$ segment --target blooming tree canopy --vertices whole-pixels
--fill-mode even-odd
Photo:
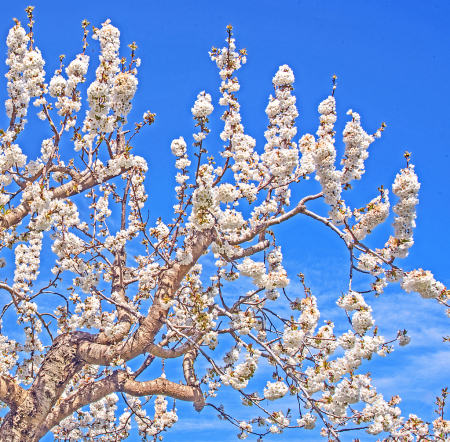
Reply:
[[[318,132],[298,137],[295,121],[298,116],[293,86],[295,75],[288,65],[281,65],[272,80],[274,91],[265,110],[268,118],[264,149],[256,149],[256,140],[246,133],[240,116],[238,71],[247,60],[246,50],[237,50],[230,25],[224,48],[213,48],[209,55],[219,70],[223,127],[218,148],[210,139],[209,118],[216,105],[206,91],[200,92],[192,108],[196,131],[189,142],[186,134],[174,133],[170,149],[174,158],[177,202],[172,219],[159,219],[155,226],[147,223],[146,202],[160,195],[145,188],[146,160],[133,152],[133,142],[156,118],[149,110],[134,127],[126,121],[138,86],[136,44],[130,45],[131,59],[119,58],[120,31],[108,21],[92,31],[102,50],[93,81],[88,87],[86,116],[78,118],[82,103],[81,85],[85,83],[91,57],[86,53],[89,22],[83,21],[83,52],[58,70],[46,84],[44,61],[33,37],[33,7],[28,7],[28,33],[17,19],[7,38],[8,124],[0,133],[0,252],[14,251],[15,263],[0,256],[0,267],[11,270],[13,281],[0,274],[0,290],[9,296],[0,316],[16,313],[17,325],[4,320],[0,337],[0,399],[7,410],[0,426],[0,441],[38,441],[51,431],[57,441],[120,441],[128,438],[132,425],[137,425],[142,440],[156,440],[179,419],[175,408],[168,407],[170,398],[192,402],[196,411],[214,407],[219,417],[236,426],[240,440],[254,434],[262,441],[267,435],[321,428],[321,435],[333,441],[344,440],[342,434],[365,432],[391,441],[450,440],[450,422],[443,418],[446,390],[439,402],[437,419],[429,426],[414,415],[402,416],[399,396],[386,400],[360,368],[363,360],[387,356],[395,345],[405,346],[411,341],[405,330],[386,337],[376,328],[369,297],[381,295],[389,283],[449,307],[450,292],[427,270],[402,270],[401,262],[412,246],[420,184],[407,152],[405,167],[399,171],[392,186],[394,219],[392,234],[378,249],[367,246],[366,237],[390,215],[389,189],[382,187],[373,191],[364,207],[354,208],[344,198],[363,174],[370,146],[385,130],[384,124],[372,135],[362,128],[360,115],[350,109],[343,136],[345,151],[340,163],[336,157],[334,125],[336,121],[335,76],[331,94],[319,104]],[[336,234],[348,252],[349,290],[335,297],[349,332],[337,334],[333,323],[320,315],[319,300],[307,285],[308,275],[298,274],[305,294],[295,299],[288,294],[293,275],[287,275],[276,236],[281,224],[303,216]],[[50,135],[39,141],[40,151],[30,160],[20,147],[31,100]],[[221,404],[222,390],[234,391],[246,406],[253,406],[254,418],[244,420]],[[291,192],[311,177],[317,179],[317,192],[292,201]],[[157,360],[178,362],[183,379],[152,370]],[[51,281],[39,277],[43,255],[52,257]],[[327,212],[325,216],[307,207],[313,200],[322,200]],[[8,337],[18,324],[23,334],[21,343]],[[250,289],[242,292],[231,289],[238,278]],[[250,394],[248,384],[258,379],[262,388]],[[355,274],[363,274],[366,287],[352,281]],[[206,255],[214,255],[214,270],[205,265]],[[298,405],[295,411],[285,405],[290,396]],[[62,139],[73,147],[62,148]]]

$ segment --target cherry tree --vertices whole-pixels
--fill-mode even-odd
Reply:
[[[102,50],[93,82],[87,88],[88,109],[82,121],[77,117],[82,105],[81,90],[91,61],[86,52],[89,22],[83,20],[83,52],[56,71],[47,85],[45,81],[44,61],[33,37],[33,7],[28,7],[28,33],[17,19],[7,38],[8,127],[0,132],[0,251],[14,253],[15,263],[2,256],[0,267],[11,270],[13,281],[0,277],[0,290],[9,296],[0,316],[16,313],[17,325],[5,320],[1,330],[0,399],[7,410],[0,426],[0,441],[38,441],[51,431],[57,441],[118,441],[127,439],[134,424],[143,440],[156,440],[179,419],[175,408],[170,409],[168,398],[192,402],[196,412],[211,406],[221,418],[236,426],[239,440],[255,434],[262,441],[268,435],[321,428],[321,435],[336,442],[351,430],[377,435],[387,441],[449,440],[450,421],[444,419],[445,389],[438,403],[438,418],[429,426],[414,415],[402,416],[399,396],[386,400],[359,369],[364,360],[386,356],[395,345],[405,346],[411,341],[405,330],[386,338],[379,333],[368,301],[391,283],[448,307],[450,294],[429,270],[402,270],[401,263],[412,245],[420,184],[409,155],[391,187],[395,198],[393,232],[378,249],[369,247],[365,238],[390,215],[389,188],[376,188],[363,208],[353,208],[344,197],[362,176],[369,146],[383,134],[384,124],[372,135],[362,128],[360,115],[350,109],[343,136],[345,152],[339,166],[336,157],[334,125],[336,121],[335,76],[331,95],[320,103],[317,134],[298,136],[295,121],[298,115],[294,93],[294,74],[287,64],[280,67],[272,79],[274,92],[265,108],[268,119],[265,149],[256,149],[256,141],[243,130],[238,99],[240,86],[236,73],[247,60],[246,50],[237,50],[231,26],[227,28],[226,47],[212,49],[209,56],[219,69],[223,129],[218,143],[210,141],[208,123],[215,104],[207,92],[200,92],[192,108],[196,131],[191,140],[176,132],[169,148],[175,158],[176,202],[173,218],[148,225],[145,206],[159,193],[145,191],[146,160],[133,152],[133,140],[156,120],[149,110],[134,127],[126,121],[138,85],[136,43],[131,44],[129,60],[119,57],[120,31],[108,21],[92,31]],[[291,277],[283,267],[283,254],[275,239],[280,225],[296,217],[307,217],[337,235],[348,252],[348,291],[335,297],[350,331],[335,335],[333,321],[320,321],[319,301],[307,285],[308,275],[298,274],[305,294],[295,299],[288,294]],[[21,148],[31,100],[48,131],[35,160],[28,159]],[[245,406],[253,406],[254,417],[245,421],[221,404],[221,392],[235,390]],[[179,365],[185,379],[169,379],[171,372],[145,381],[157,359]],[[313,175],[317,181],[317,192],[291,202],[291,188],[300,187]],[[51,281],[39,278],[44,254],[53,257]],[[327,214],[317,213],[308,208],[312,200],[322,200]],[[7,338],[19,324],[23,342]],[[257,379],[262,388],[251,394],[246,387]],[[366,288],[352,282],[355,274],[363,274]],[[215,256],[214,271],[205,264],[207,255]],[[289,397],[298,404],[295,411],[285,405]],[[62,140],[73,147],[62,149]],[[233,289],[239,277],[244,283]]]

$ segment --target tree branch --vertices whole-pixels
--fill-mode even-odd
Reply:
[[[267,220],[255,226],[248,231],[248,233],[236,240],[229,241],[229,245],[238,245],[250,241],[259,234],[264,231],[268,228],[274,225],[280,224],[285,221],[300,213],[302,213],[306,210],[305,203],[311,200],[317,199],[323,196],[322,192],[316,194],[307,196],[300,200],[296,207],[290,211],[278,217]]]
[[[99,184],[95,175],[86,168],[79,180],[73,180],[56,188],[53,192],[52,199],[61,199],[73,196],[93,187]],[[6,229],[17,224],[30,213],[31,209],[29,203],[25,201],[18,206],[3,216],[0,216],[0,227]],[[130,170],[132,168],[121,168],[121,170],[116,174],[110,176],[108,175],[104,178],[103,182],[110,180]]]
[[[124,343],[119,343],[113,346],[105,345],[97,342],[97,336],[91,335],[86,339],[81,338],[77,347],[77,357],[86,363],[96,365],[109,365],[113,360],[119,356],[126,361],[130,360],[143,353],[153,342],[157,334],[162,327],[168,312],[163,306],[161,301],[165,296],[172,300],[180,286],[183,279],[200,257],[208,248],[215,238],[215,231],[211,229],[209,230],[201,231],[196,234],[193,243],[192,252],[193,258],[192,263],[187,265],[173,264],[171,268],[164,270],[161,274],[158,287],[153,304],[150,308],[147,316],[140,321],[140,325],[136,332]]]
[[[77,410],[85,406],[100,400],[109,394],[116,392],[123,392],[138,397],[152,395],[162,395],[185,401],[193,402],[196,411],[201,411],[205,405],[205,401],[200,388],[181,384],[177,384],[161,377],[150,381],[140,382],[129,378],[127,374],[124,370],[117,370],[112,374],[99,381],[85,385],[79,389],[76,393],[62,401],[59,405],[55,406],[40,428],[35,438],[36,441],[41,438],[62,420],[73,413]]]
[[[12,409],[17,408],[23,401],[27,395],[27,391],[25,390],[12,380],[4,377],[0,375],[0,399],[8,405]]]
[[[266,240],[259,242],[256,244],[247,248],[238,250],[234,252],[231,256],[224,256],[224,257],[227,261],[231,261],[245,257],[253,255],[269,247],[270,243],[270,241],[269,240]]]
[[[184,375],[187,385],[192,386],[198,386],[198,381],[194,369],[194,363],[198,355],[198,351],[197,348],[193,348],[185,354],[183,361],[183,371]]]
[[[199,333],[192,337],[190,341],[186,342],[180,346],[176,348],[170,349],[165,349],[156,344],[152,344],[146,348],[148,352],[155,356],[166,359],[176,358],[188,353],[203,337],[203,333]]]

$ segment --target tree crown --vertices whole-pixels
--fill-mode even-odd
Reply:
[[[364,173],[370,145],[382,136],[384,123],[371,135],[362,128],[360,115],[350,109],[343,135],[345,150],[339,165],[336,156],[336,76],[332,78],[331,94],[319,104],[319,125],[316,135],[297,136],[293,70],[282,64],[272,79],[273,91],[266,109],[268,120],[264,149],[256,149],[256,140],[245,132],[240,113],[238,71],[247,61],[246,49],[237,49],[231,25],[227,27],[226,46],[212,49],[209,56],[219,69],[223,127],[218,144],[210,141],[209,117],[215,109],[210,93],[201,91],[191,109],[196,128],[191,149],[183,135],[175,134],[170,147],[177,170],[173,219],[149,224],[145,210],[148,198],[158,198],[158,192],[145,189],[146,161],[133,153],[133,142],[156,118],[149,110],[132,129],[127,120],[138,83],[137,44],[130,44],[130,58],[119,57],[120,31],[108,20],[92,31],[102,50],[94,79],[86,89],[88,109],[82,123],[78,118],[90,61],[86,51],[89,22],[83,20],[83,51],[64,67],[63,62],[47,84],[45,80],[44,61],[33,36],[33,7],[28,7],[28,33],[17,19],[7,38],[8,128],[0,132],[0,251],[14,253],[15,265],[8,258],[0,257],[0,266],[14,269],[13,282],[0,279],[0,288],[10,296],[1,313],[6,318],[14,311],[25,340],[19,343],[7,336],[11,326],[6,321],[1,334],[0,398],[9,409],[0,428],[0,439],[19,440],[30,433],[35,441],[52,431],[56,440],[122,440],[128,437],[134,419],[144,440],[154,440],[178,421],[175,407],[169,411],[167,397],[192,402],[198,412],[208,405],[237,428],[240,440],[256,433],[260,440],[289,428],[313,430],[320,421],[322,435],[337,441],[352,427],[374,435],[387,432],[386,441],[443,437],[450,432],[450,424],[442,418],[446,391],[439,403],[439,416],[430,428],[416,417],[402,418],[398,398],[384,399],[361,368],[362,361],[389,354],[395,345],[405,346],[411,341],[405,330],[386,338],[375,324],[369,297],[381,295],[388,284],[398,283],[407,293],[414,292],[448,307],[449,292],[427,269],[405,270],[400,266],[412,245],[420,185],[408,152],[391,188],[395,197],[393,231],[379,248],[371,247],[366,238],[390,216],[390,192],[382,185],[362,208],[353,207],[346,197]],[[335,297],[351,330],[339,334],[330,319],[320,326],[320,301],[308,287],[308,275],[298,274],[303,293],[298,298],[289,294],[290,281],[276,237],[281,226],[304,217],[337,235],[348,254],[349,277],[347,291]],[[20,145],[31,100],[52,135],[42,141],[38,160],[29,160]],[[255,416],[244,420],[220,404],[220,392],[236,389],[244,406],[254,406]],[[183,380],[152,371],[156,358],[178,366]],[[50,281],[39,278],[46,247],[56,256]],[[316,192],[294,198],[312,175],[318,183]],[[126,405],[125,413],[116,415],[119,394]],[[154,403],[154,415],[148,415],[148,404]],[[248,393],[249,385],[257,386],[258,392]],[[290,397],[297,405],[293,412]]]

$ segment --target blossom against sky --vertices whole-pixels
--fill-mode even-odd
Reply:
[[[450,198],[447,192],[448,146],[447,98],[450,91],[447,77],[449,37],[447,21],[450,5],[445,1],[347,2],[338,3],[326,0],[319,2],[285,1],[281,6],[267,1],[196,2],[100,1],[57,2],[52,0],[37,2],[35,12],[35,40],[46,62],[47,80],[59,65],[59,54],[65,54],[70,61],[80,51],[82,35],[81,22],[85,18],[97,27],[108,18],[121,30],[122,55],[128,55],[127,45],[135,40],[142,63],[139,69],[137,91],[129,121],[138,121],[147,109],[157,114],[156,123],[136,140],[135,152],[148,160],[149,219],[154,225],[158,217],[170,217],[175,200],[174,159],[170,148],[172,140],[181,136],[188,140],[194,131],[191,110],[199,92],[204,91],[212,96],[212,105],[218,109],[220,79],[215,65],[207,56],[212,46],[224,46],[226,24],[233,25],[238,48],[247,47],[248,63],[239,71],[241,112],[246,131],[257,140],[256,150],[262,151],[268,121],[265,112],[269,95],[273,93],[271,82],[280,65],[288,64],[294,73],[298,112],[298,135],[315,132],[318,124],[317,105],[331,93],[331,76],[336,75],[337,134],[341,134],[348,119],[346,112],[351,109],[360,114],[363,127],[373,134],[383,121],[388,126],[382,137],[370,146],[365,175],[355,186],[353,204],[363,206],[376,196],[379,185],[390,188],[399,169],[405,166],[403,151],[409,151],[421,184],[415,244],[403,266],[409,270],[419,267],[431,270],[440,281],[449,286],[446,252],[450,236],[446,230]],[[398,393],[403,396],[402,410],[419,414],[430,421],[433,399],[446,384],[446,372],[442,369],[450,354],[441,342],[449,327],[444,311],[416,294],[407,294],[394,287],[372,303],[377,323],[386,335],[393,323],[400,323],[411,332],[412,343],[403,350],[399,349],[376,365],[366,364],[380,390],[388,396]],[[304,273],[325,314],[338,316],[335,304],[347,276],[341,264],[347,257],[331,233],[296,219],[279,233],[287,271],[293,281],[299,270]],[[208,431],[214,413],[208,410],[197,416],[190,404],[178,404],[180,420],[166,436],[166,440],[178,440],[182,428],[187,440],[209,440],[214,429],[215,440],[230,440],[237,431],[220,421]],[[24,9],[29,2],[16,1],[3,4],[1,32],[4,40],[15,16],[25,22]],[[211,115],[211,151],[220,149],[221,111]],[[390,219],[373,235],[373,244],[380,247],[390,228]],[[23,137],[29,136],[32,127],[39,131],[38,119],[30,109],[29,122]],[[98,56],[98,43],[89,37],[89,50],[94,49],[93,58]],[[0,101],[7,98],[5,81],[0,90]],[[206,431],[199,435],[187,430],[203,427]],[[285,432],[283,439],[296,437],[294,432]],[[338,158],[345,146],[337,142]],[[241,404],[235,400],[224,397],[224,402]],[[291,291],[299,290],[292,282]]]

